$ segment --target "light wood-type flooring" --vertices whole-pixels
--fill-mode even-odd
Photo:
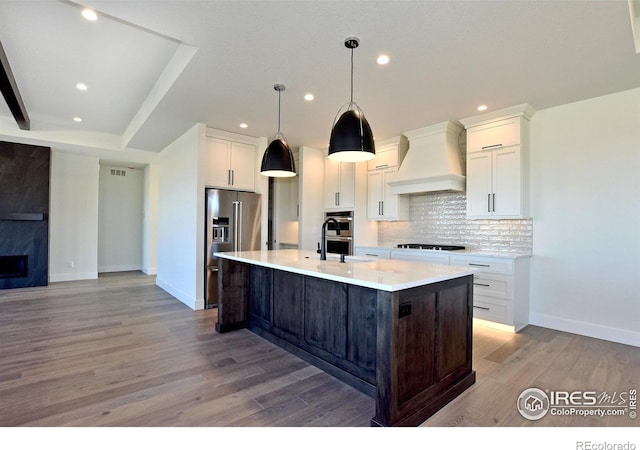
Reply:
[[[220,334],[214,332],[217,310],[193,311],[155,285],[155,277],[133,272],[101,276],[97,280],[57,283],[44,287],[0,291],[0,427],[27,426],[44,427],[57,426],[213,426],[366,427],[374,413],[374,400],[246,330]],[[519,393],[530,386],[550,390],[586,390],[612,393],[640,388],[640,348],[529,326],[521,333],[513,334],[476,326],[474,330],[473,366],[477,373],[477,383],[423,424],[423,426],[638,426],[640,420],[624,417],[545,417],[537,422],[522,418],[515,407]]]

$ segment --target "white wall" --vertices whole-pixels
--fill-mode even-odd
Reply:
[[[51,166],[50,215],[50,233],[49,278],[50,282],[97,278],[98,202],[98,185],[99,159],[94,156],[85,156],[53,150]]]
[[[158,171],[158,222],[157,285],[193,309],[200,309],[204,308],[203,295],[203,251],[204,187],[200,185],[203,178],[199,164],[200,156],[206,144],[206,129],[204,125],[197,124],[162,151],[159,156]]]
[[[531,323],[542,326],[633,345],[640,346],[640,88],[624,92],[539,111],[531,121],[531,192],[533,223],[533,255],[531,269]]]
[[[143,243],[142,235],[143,223],[143,171],[128,168],[100,165],[99,178],[98,225],[98,272],[112,272],[136,270],[141,270]]]
[[[152,275],[157,274],[157,236],[158,232],[157,228],[158,212],[158,164],[149,164],[144,168],[143,197],[143,214],[142,257],[142,271],[147,274]]]

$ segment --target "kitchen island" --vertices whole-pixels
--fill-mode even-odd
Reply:
[[[346,257],[345,262],[340,262],[338,255],[328,255],[326,261],[321,261],[316,253],[295,250],[216,253],[220,260],[218,320],[216,330],[221,333],[243,328],[247,328],[374,398],[376,402],[376,413],[370,424],[378,426],[417,426],[475,382],[475,373],[471,367],[473,269],[417,262]]]

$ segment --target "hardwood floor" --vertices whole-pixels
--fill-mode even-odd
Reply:
[[[156,286],[154,277],[134,272],[99,277],[95,280],[55,283],[48,287],[0,291],[0,427],[26,426],[225,426],[356,427],[367,426],[374,415],[374,400],[244,329],[220,335],[214,331],[217,310],[193,311]],[[522,418],[516,408],[516,399],[525,388],[619,392],[640,387],[640,348],[632,347],[530,326],[517,335],[479,327],[474,328],[474,368],[477,372],[477,383],[422,425],[435,426],[637,426],[640,419],[632,420],[628,417],[545,417],[537,422]]]

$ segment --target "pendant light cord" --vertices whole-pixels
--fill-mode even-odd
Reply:
[[[350,103],[353,104],[353,88],[354,70],[354,50],[355,49],[351,48],[351,92]]]
[[[278,130],[278,134],[280,134],[280,127],[281,105],[281,92],[282,91],[278,90]]]

